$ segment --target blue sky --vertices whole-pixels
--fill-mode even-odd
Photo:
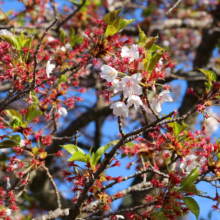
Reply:
[[[172,103],[167,103],[163,105],[163,113],[168,113],[175,109],[178,109],[180,106],[184,95],[186,90],[187,84],[185,81],[176,80],[172,82],[172,86],[181,86],[180,94],[180,98]],[[135,172],[134,166],[132,166],[130,170],[126,170],[126,164],[131,161],[127,157],[121,160],[121,168],[112,168],[108,171],[108,175],[117,176],[124,175],[122,176],[127,176]],[[116,121],[108,121],[104,123],[102,133],[103,131],[104,136],[110,136],[113,140],[117,135],[119,133]],[[215,204],[209,200],[199,197],[195,197],[200,207],[200,217],[206,218],[211,208],[211,206]],[[17,10],[15,11],[22,10],[24,4],[18,2],[17,0],[6,0],[1,6],[4,11],[15,9]],[[207,192],[209,196],[215,197],[215,192],[216,192],[214,187],[207,183],[201,183],[197,185],[199,190]],[[128,180],[128,181],[121,183],[117,186],[116,186],[111,189],[111,194],[115,193],[119,190],[125,189],[127,187],[131,184],[132,180]],[[89,97],[86,93],[83,97],[91,102],[95,102],[95,94],[91,95],[91,92]],[[216,220],[220,218],[220,214],[214,211],[212,220]],[[121,202],[121,200],[117,200],[113,206],[113,210],[116,209]],[[109,140],[103,137],[102,141],[102,145],[106,145]],[[90,123],[89,128],[92,132],[94,129],[94,123]],[[190,215],[189,220],[195,220],[194,215]],[[61,186],[62,189],[66,189],[67,187]],[[78,139],[80,141],[84,138],[82,137]],[[66,2],[64,1],[55,1],[58,2]],[[215,133],[219,134],[220,130]],[[135,13],[138,15],[140,12]],[[109,133],[110,130],[110,135]]]

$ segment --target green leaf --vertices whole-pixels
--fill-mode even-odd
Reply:
[[[205,82],[206,89],[209,90],[211,89],[213,85],[212,83],[214,80],[214,83],[217,79],[217,76],[216,75],[213,71],[209,70],[208,70],[198,69],[206,75],[206,80],[209,82]]]
[[[21,137],[20,135],[14,135],[7,137],[12,140],[18,144],[20,145]]]
[[[126,143],[125,146],[130,147],[130,148],[134,146],[135,144],[135,143],[131,141],[131,142]]]
[[[11,140],[4,140],[4,141],[0,143],[0,148],[10,148],[18,146],[18,143],[15,142]]]
[[[196,201],[192,198],[190,197],[184,197],[183,200],[185,204],[195,216],[197,220],[198,220],[198,219],[200,212],[200,208]]]
[[[75,31],[72,27],[71,27],[70,26],[69,37],[69,38],[70,43],[73,39],[74,41]]]
[[[150,217],[153,217],[153,219],[164,220],[169,220],[164,216],[163,212],[158,212],[150,214]]]
[[[164,49],[155,44],[154,43],[148,51],[148,53],[153,53],[157,51],[161,51]]]
[[[58,86],[59,85],[63,82],[65,82],[63,83],[67,82],[67,76],[68,75],[64,74],[62,75],[61,75],[57,81]]]
[[[29,106],[26,113],[26,117],[25,115],[26,120],[30,121],[34,120],[35,117],[40,116],[44,113],[43,112],[39,110],[36,109],[37,106],[33,105],[34,106]]]
[[[207,78],[207,80],[216,81],[217,80],[217,76],[216,75],[213,71],[209,70],[208,70],[198,69],[205,74]]]
[[[83,37],[82,37],[78,34],[76,35],[75,35],[73,39],[71,39],[69,43],[70,43],[71,46],[73,46],[77,44],[79,44],[83,42]]]
[[[188,184],[182,187],[177,190],[179,192],[180,191],[189,193],[187,192],[189,192],[197,194],[199,192],[196,187],[195,184],[191,183]]]
[[[188,126],[183,122],[182,121],[182,126],[176,122],[172,122],[174,123],[169,123],[169,125],[173,128],[175,137],[179,137],[177,136],[182,133]]]
[[[116,28],[112,25],[108,25],[106,29],[106,33],[105,31],[106,37],[114,35],[116,32],[117,34],[117,32]]]
[[[138,45],[144,46],[146,42],[147,38],[147,37],[144,32],[145,31],[142,31],[140,27],[138,27],[139,31],[139,38]]]
[[[89,160],[88,159],[88,155],[85,154],[81,152],[77,152],[73,154],[71,158],[68,159],[68,161],[79,161],[87,163]]]
[[[150,60],[148,64],[147,70],[151,72],[152,72],[152,71],[155,67],[158,62],[164,53],[164,51],[157,53],[153,55],[153,56]]]
[[[22,30],[20,37],[17,38],[19,39],[17,39],[19,43],[20,47],[20,49],[26,45],[24,44],[27,44],[28,43],[30,39],[26,38],[25,34],[24,34]]]
[[[66,37],[65,32],[63,29],[60,33],[59,38],[61,42],[61,43],[65,45],[65,39]]]
[[[112,11],[105,16],[104,21],[109,25],[111,25],[117,20],[120,13],[123,9],[123,6],[121,9]]]
[[[197,189],[195,184],[191,183],[187,184],[187,185],[183,187],[178,189],[177,191],[179,192],[180,191],[188,193],[190,192],[193,193],[200,195],[202,194],[206,194],[206,192],[203,192]]]
[[[20,127],[21,122],[16,119],[14,119],[9,123],[13,130],[17,129],[18,127],[19,125]]]
[[[20,113],[13,109],[9,109],[5,110],[5,111],[8,117],[14,120],[15,119],[19,122],[23,121],[22,120],[22,115]]]
[[[189,126],[183,122],[185,121],[182,121],[182,126],[180,132],[181,133]]]
[[[38,155],[38,150],[39,150],[36,145],[32,150],[32,152],[34,155]]]
[[[181,125],[177,124],[179,123],[174,122],[174,126],[173,130],[174,128],[174,134],[176,138],[181,132],[181,127],[182,129]]]
[[[21,46],[19,40],[20,39],[16,36],[12,35],[0,35],[0,37],[11,45],[15,47],[17,50],[21,50]]]
[[[144,47],[146,49],[150,49],[154,44],[159,37],[157,36],[155,37],[148,37],[146,40]]]
[[[30,94],[33,101],[33,104],[39,104],[39,101],[36,95],[35,91],[31,91]]]
[[[119,26],[117,30],[117,32],[125,27],[134,21],[136,19],[129,19],[131,20],[124,19],[120,19],[119,22]]]
[[[193,183],[198,179],[199,175],[198,166],[194,168],[186,178],[184,178],[180,185],[180,187],[182,187],[186,186],[191,183]]]
[[[73,154],[77,152],[80,152],[85,154],[83,150],[75,145],[69,144],[65,145],[59,145],[71,154]]]
[[[219,145],[219,142],[217,138],[215,137],[214,137],[216,144]]]
[[[35,37],[31,36],[29,40],[26,42],[24,46],[28,48],[30,50],[33,42],[33,38]],[[28,51],[25,56],[25,62],[27,60],[29,55],[29,51]]]
[[[101,147],[95,152],[94,157],[92,161],[92,164],[95,165],[96,165],[98,161],[101,157],[111,145],[113,145],[117,144],[118,140],[114,140],[116,141],[113,141],[109,143],[108,144]]]

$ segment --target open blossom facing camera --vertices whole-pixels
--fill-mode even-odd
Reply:
[[[188,155],[184,158],[183,159],[183,160],[180,165],[181,170],[182,169],[186,168],[186,171],[190,173],[198,164],[198,162],[196,162],[197,156],[193,155]]]
[[[126,105],[122,102],[119,101],[115,103],[110,106],[111,109],[113,109],[113,114],[117,116],[129,117],[128,116],[128,109]]]
[[[103,65],[101,68],[101,75],[100,73],[101,78],[105,79],[109,82],[116,83],[118,80],[116,78],[118,75],[118,71],[112,67],[107,65]]]
[[[50,64],[51,60],[52,59],[48,60],[46,70],[47,77],[50,78],[50,74],[51,74],[55,67],[55,65],[54,64]]]
[[[172,102],[173,100],[171,96],[167,94],[171,92],[169,90],[165,90],[161,92],[158,96],[152,103],[152,107],[155,111],[159,113],[160,112],[162,111],[162,104],[166,102]]]
[[[131,62],[135,60],[135,59],[139,59],[139,55],[138,46],[139,45],[135,44],[133,45],[132,45],[130,49],[126,46],[123,47],[121,53],[121,57],[127,57],[129,58],[129,62]]]
[[[66,108],[62,107],[58,109],[58,112],[60,115],[65,117],[67,115],[67,111]]]
[[[139,96],[133,95],[128,98],[128,102],[127,107],[131,107],[130,106],[134,105],[134,108],[137,110],[140,105],[144,105],[143,104]]]
[[[115,92],[119,91],[123,91],[123,94],[125,98],[129,98],[132,94],[139,95],[143,94],[142,93],[142,87],[139,85],[138,84],[142,79],[142,75],[139,73],[137,73],[131,76],[126,76],[117,84],[116,84],[115,88]]]

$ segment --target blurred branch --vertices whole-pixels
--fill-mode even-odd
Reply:
[[[43,166],[41,167],[45,170],[48,177],[50,181],[54,188],[57,199],[58,210],[59,209],[61,209],[61,205],[59,192],[55,183],[52,176],[51,175],[47,167]]]
[[[178,0],[166,13],[166,15],[169,15],[178,5],[181,1],[182,0]]]
[[[78,5],[77,8],[73,13],[69,14],[69,16],[67,16],[64,20],[59,23],[56,29],[57,30],[59,30],[62,25],[64,24],[74,16],[83,6],[86,2],[86,0],[83,0],[82,4]]]

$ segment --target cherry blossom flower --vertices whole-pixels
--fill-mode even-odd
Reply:
[[[10,181],[9,177],[6,177],[6,188],[8,191],[11,187]]]
[[[161,58],[158,63],[159,63],[159,66],[155,68],[156,73],[157,72],[160,72],[161,70],[161,68],[163,64],[162,58]]]
[[[51,60],[52,59],[48,60],[46,70],[47,77],[50,78],[50,74],[51,74],[55,67],[55,65],[54,64],[50,64]]]
[[[66,50],[66,49],[63,45],[61,48],[61,51],[65,52]]]
[[[171,96],[166,93],[170,93],[170,91],[168,90],[163,90],[158,96],[152,103],[152,105],[151,105],[154,110],[159,113],[160,112],[162,111],[162,104],[166,102],[172,102],[173,100]]]
[[[116,84],[114,92],[123,91],[123,94],[125,98],[127,98],[131,96],[133,94],[137,95],[141,95],[142,93],[142,87],[139,85],[138,84],[142,79],[142,75],[139,73],[137,73],[131,76],[126,76],[117,84]]]
[[[186,168],[186,170],[189,174],[198,164],[198,162],[196,162],[197,156],[193,155],[188,155],[184,158],[183,159],[183,160],[180,165],[181,170],[182,169]]]
[[[138,46],[137,44],[133,44],[130,49],[126,46],[122,47],[121,56],[122,57],[126,57],[130,58],[129,61],[130,62],[134,61],[135,59],[139,59],[139,55]]]
[[[11,216],[12,212],[12,210],[10,209],[6,209],[5,212],[6,212],[6,216]]]
[[[20,147],[24,147],[26,144],[25,145],[25,140],[21,140],[20,143]]]
[[[62,107],[58,109],[58,112],[60,115],[65,117],[67,115],[67,111],[66,108]]]
[[[202,164],[207,162],[207,158],[203,156],[200,160],[200,164]]]
[[[126,105],[122,102],[118,101],[119,102],[113,103],[110,107],[112,110],[113,108],[113,114],[117,116],[129,117],[128,116],[128,109]]]
[[[107,65],[103,65],[101,68],[101,75],[100,73],[101,78],[105,79],[109,82],[115,83],[117,82],[116,78],[118,75],[118,71],[112,67]]]
[[[9,31],[5,29],[1,29],[3,30],[0,30],[0,35],[4,35],[11,36],[14,35]]]
[[[143,104],[139,96],[133,95],[129,97],[128,100],[127,107],[129,107],[133,105],[134,105],[135,110],[136,109],[141,105],[143,105]]]

